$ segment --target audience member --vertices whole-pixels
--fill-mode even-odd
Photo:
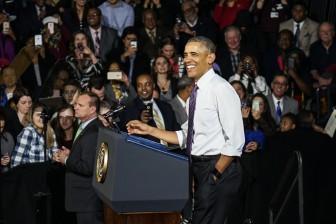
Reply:
[[[69,81],[64,84],[64,86],[62,96],[66,104],[74,105],[74,103],[76,99],[76,94],[79,94],[80,90],[81,92],[81,87],[79,83],[79,82],[74,79],[70,79]]]
[[[225,44],[226,46],[224,47],[220,47],[217,52],[217,57],[216,62],[219,64],[221,72],[221,76],[227,79],[235,74],[238,70],[238,66],[241,60],[241,56],[248,54],[253,55],[252,51],[245,46],[241,46],[241,34],[240,29],[234,26],[228,26],[224,31]]]
[[[11,155],[15,145],[14,140],[12,136],[9,132],[5,131],[6,130],[5,125],[6,127],[6,120],[5,115],[1,110],[0,115],[0,147],[1,157],[0,155],[1,160],[0,173],[8,172],[9,168]]]
[[[6,112],[7,122],[11,124],[6,127],[8,132],[12,135],[16,142],[16,139],[21,130],[29,124],[29,115],[32,105],[32,99],[31,95],[27,89],[23,88],[16,88],[13,94],[13,101],[12,105],[8,105],[5,111]]]
[[[171,67],[169,61],[169,59],[164,56],[157,56],[154,60],[152,67],[152,72],[153,78],[155,85],[159,88],[160,92],[160,100],[164,101],[168,101],[175,97],[175,96],[177,92],[176,88],[176,84],[177,80],[176,79],[172,77],[172,72]]]
[[[267,96],[270,92],[269,86],[268,88],[265,78],[260,74],[258,63],[255,57],[254,57],[250,55],[247,55],[243,57],[242,61],[239,62],[238,67],[237,73],[229,78],[229,82],[233,81],[234,80],[238,80],[242,82],[246,88],[247,92],[247,94],[252,95],[256,93],[262,93]]]
[[[310,63],[311,73],[314,79],[318,79],[319,75],[327,71],[329,67],[336,64],[336,52],[335,29],[335,25],[329,22],[324,22],[319,25],[318,32],[319,40],[312,44],[310,50]]]
[[[0,26],[2,27],[2,31],[0,33],[0,40],[2,44],[0,46],[0,59],[5,60],[5,59],[10,62],[14,59],[15,53],[15,43],[16,37],[10,23],[10,20],[8,14],[4,11],[0,11]],[[6,25],[3,24],[8,24]]]
[[[29,116],[30,123],[21,131],[17,138],[17,142],[15,147],[12,153],[11,160],[11,167],[15,167],[23,164],[44,162],[51,159],[54,153],[56,153],[58,149],[55,135],[53,130],[49,123],[44,123],[43,117],[42,113],[45,113],[47,109],[44,105],[39,103],[35,103],[32,108],[31,112]],[[45,124],[48,127],[44,127]],[[47,152],[47,155],[44,153]]]
[[[136,83],[137,85],[137,91],[138,97],[133,100],[131,104],[127,106],[125,111],[122,115],[121,120],[122,125],[121,128],[125,128],[127,122],[136,119],[138,119],[147,124],[151,126],[156,127],[160,129],[173,131],[179,129],[179,126],[176,120],[174,112],[170,105],[167,103],[158,99],[153,99],[153,91],[155,84],[153,79],[151,75],[147,74],[142,74],[137,77]],[[155,141],[160,142],[156,137],[144,136],[147,138]],[[161,144],[168,144],[162,141]]]
[[[252,2],[251,0],[219,0],[216,6],[215,7],[213,14],[214,21],[219,25],[220,29],[226,28],[228,26],[233,24],[234,23],[238,13],[243,10],[248,10]]]
[[[89,38],[90,48],[97,58],[100,58],[101,62],[105,68],[114,56],[116,56],[112,54],[119,48],[120,41],[116,30],[109,28],[105,26],[101,25],[102,18],[101,10],[96,7],[92,7],[88,9],[87,18],[88,27],[84,29],[86,33]]]
[[[173,29],[175,38],[176,39],[178,52],[182,54],[185,45],[189,38],[196,36],[205,36],[209,38],[215,42],[217,38],[218,27],[211,17],[199,17],[198,13],[199,9],[196,3],[192,0],[186,0],[182,2],[181,7],[183,18],[178,18],[175,25]]]
[[[110,103],[112,102],[111,100],[107,98],[107,95],[105,89],[105,82],[103,77],[97,76],[92,76],[89,81],[87,90],[97,95],[100,101],[106,101]]]
[[[287,29],[293,32],[295,46],[303,50],[307,57],[309,54],[309,49],[311,44],[317,40],[317,35],[318,23],[314,21],[307,17],[308,11],[306,5],[302,2],[298,1],[293,4],[291,11],[292,17],[291,19],[281,23],[279,29],[280,31],[286,29]]]
[[[295,129],[296,127],[297,129],[297,116],[294,114],[289,112],[289,113],[284,114],[281,118],[280,123],[280,132],[287,132]]]
[[[4,107],[5,106],[7,105],[8,101],[12,99],[13,95],[14,92],[17,86],[17,79],[15,69],[11,67],[5,67],[2,71],[2,79],[3,83],[4,84],[0,85],[0,106]]]
[[[240,99],[241,103],[241,107],[250,106],[250,97],[247,93],[247,90],[245,86],[242,82],[238,80],[235,80],[230,82],[231,86],[232,85]]]
[[[93,51],[89,48],[88,43],[88,38],[85,33],[80,31],[74,34],[74,38],[73,42],[74,48],[72,53],[66,57],[66,61],[70,68],[70,73],[74,79],[76,79],[81,85],[82,89],[85,89],[87,87],[89,79],[93,76],[98,76],[102,74],[103,68],[101,63],[99,59],[95,55]]]
[[[128,76],[128,78],[131,82],[131,84],[135,86],[137,75],[144,73],[150,73],[150,63],[149,58],[138,50],[140,48],[138,40],[138,34],[135,27],[126,27],[124,30],[121,38],[122,38],[123,45],[119,55],[120,65],[122,69]]]
[[[188,117],[186,109],[186,105],[187,101],[191,94],[194,86],[194,80],[186,76],[182,76],[184,77],[179,78],[177,82],[177,93],[175,97],[169,102],[171,106],[175,113],[175,116],[177,121],[180,126],[187,121]]]
[[[285,95],[285,94],[289,87],[288,84],[288,79],[286,75],[282,74],[278,74],[274,76],[271,86],[272,92],[272,93],[267,96],[267,99],[270,106],[270,111],[274,120],[275,120],[277,125],[279,125],[280,121],[282,115],[287,113],[290,112],[294,114],[298,114],[298,102],[294,99],[290,97]]]
[[[121,68],[118,62],[114,61],[113,60],[109,67],[108,72],[114,72],[121,73],[121,78],[119,77],[111,77],[111,79],[105,86],[107,97],[113,102],[112,105],[114,104],[119,105],[126,105],[132,101],[136,96],[136,91],[134,87],[130,82],[126,73],[121,70]]]
[[[87,21],[86,19],[89,6],[88,1],[84,0],[73,0],[71,8],[63,8],[65,9],[61,11],[61,18],[65,25],[68,29],[72,33],[80,31],[83,31],[86,26],[87,28]]]
[[[170,65],[172,69],[173,75],[174,78],[178,78],[183,76],[184,74],[185,76],[185,69],[184,65],[183,58],[182,56],[178,55],[176,48],[176,44],[173,38],[169,36],[168,36],[164,38],[160,44],[159,51],[160,51],[159,54],[164,56],[168,58],[169,60]]]
[[[134,10],[130,5],[125,2],[121,0],[106,0],[106,1],[98,7],[102,10],[101,11],[103,16],[103,25],[114,29],[117,30],[119,36],[122,36],[123,32],[126,27],[133,26],[134,24]]]
[[[272,46],[276,44],[279,28],[279,24],[287,20],[290,14],[290,9],[289,7],[292,0],[256,0],[254,6],[252,8],[253,12],[257,19],[256,24],[260,33],[264,38],[265,44],[267,48]]]
[[[151,59],[157,56],[159,47],[164,36],[169,35],[168,30],[167,30],[162,26],[157,23],[157,16],[153,10],[151,9],[146,9],[143,11],[142,20],[143,25],[144,26],[139,29],[139,39],[138,37],[140,50],[144,53]]]

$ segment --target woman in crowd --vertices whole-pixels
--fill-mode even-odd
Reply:
[[[88,38],[85,33],[80,31],[74,34],[74,39],[73,44],[74,49],[72,54],[66,57],[66,61],[70,68],[70,73],[81,85],[82,89],[85,89],[91,76],[97,75],[97,76],[101,75],[103,69],[102,65],[95,55],[91,50],[88,45]]]
[[[32,98],[30,93],[27,89],[23,88],[16,88],[13,94],[13,99],[11,104],[7,106],[6,111],[7,122],[11,124],[11,125],[6,126],[8,131],[13,137],[16,141],[16,138],[23,128],[27,126],[29,122],[29,120],[28,116],[31,109],[32,103]]]
[[[105,86],[105,92],[107,96],[107,98],[117,105],[120,104],[125,105],[127,104],[135,98],[137,94],[133,86],[124,71],[122,71],[119,63],[115,61],[112,61],[109,67],[108,72],[114,72],[121,73],[121,78],[119,79],[114,79],[116,78],[110,79],[110,80]]]
[[[0,106],[6,106],[6,105],[10,99],[12,99],[14,91],[15,91],[17,85],[17,81],[15,69],[11,67],[5,67],[2,71],[2,77],[3,83],[4,84],[0,85]]]
[[[71,33],[76,32],[80,30],[83,30],[87,25],[87,21],[86,21],[88,9],[89,7],[90,1],[84,0],[73,0],[73,3],[71,8],[61,8],[61,18],[65,25]]]
[[[256,58],[250,55],[246,55],[246,57],[245,55],[240,63],[239,62],[237,73],[229,78],[229,82],[233,81],[234,80],[238,80],[242,82],[246,88],[248,94],[252,95],[256,93],[262,93],[267,96],[270,92],[270,90],[266,83],[266,81],[264,77],[260,75],[260,70],[259,72],[258,64]]]
[[[1,161],[0,172],[3,173],[8,171],[8,169],[10,162],[10,158],[12,151],[14,148],[14,140],[10,133],[5,131],[6,120],[5,117],[4,113],[1,111],[0,112],[0,145],[1,157]]]
[[[73,106],[68,104],[66,104],[59,108],[57,112],[57,116],[55,124],[53,127],[55,131],[56,139],[57,143],[60,147],[63,146],[67,147],[67,148],[71,149],[74,137],[78,126],[76,120],[75,115],[74,117],[75,113]]]
[[[10,62],[14,59],[15,55],[15,42],[16,38],[9,21],[9,16],[4,11],[0,11],[0,27],[2,28],[0,34],[0,59],[3,60]]]
[[[174,39],[168,36],[161,41],[160,50],[159,54],[164,56],[169,59],[169,63],[172,69],[173,77],[176,78],[182,77],[184,74],[184,66],[183,57],[177,55]]]
[[[176,79],[172,77],[171,67],[169,63],[169,59],[162,55],[155,58],[153,64],[152,69],[152,73],[156,86],[159,88],[160,92],[160,99],[166,101],[173,99],[177,92],[176,85]]]
[[[239,97],[241,102],[241,105],[242,107],[249,103],[248,100],[249,102],[249,94],[248,96],[246,88],[242,82],[238,80],[233,80],[235,81],[231,81],[230,84],[232,85]]]
[[[30,123],[20,133],[17,138],[17,142],[15,147],[12,153],[11,160],[11,167],[15,167],[23,164],[43,162],[45,161],[45,154],[44,147],[46,147],[46,153],[47,151],[46,159],[49,160],[52,158],[53,153],[55,153],[58,149],[54,132],[49,123],[47,123],[46,133],[44,133],[44,127],[43,114],[47,111],[45,106],[39,103],[35,103],[29,116]],[[45,143],[44,134],[46,137],[46,141]]]

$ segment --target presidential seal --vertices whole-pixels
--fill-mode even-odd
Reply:
[[[99,149],[96,162],[96,179],[98,183],[103,183],[105,180],[106,175],[108,166],[108,147],[107,143],[103,142],[102,142]]]

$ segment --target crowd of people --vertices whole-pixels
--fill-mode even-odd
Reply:
[[[301,130],[309,130],[309,136],[323,142],[328,146],[335,145],[335,124],[336,88],[336,56],[335,25],[329,21],[315,21],[309,17],[309,12],[305,2],[290,0],[73,0],[23,0],[19,1],[0,1],[0,123],[1,175],[5,175],[23,165],[50,160],[61,179],[58,186],[65,189],[56,203],[64,203],[67,211],[76,213],[77,223],[102,223],[102,206],[91,185],[98,126],[126,131],[130,129],[128,123],[133,120],[139,120],[147,125],[168,131],[184,130],[183,125],[188,119],[191,96],[195,88],[200,88],[202,99],[202,114],[196,112],[198,126],[214,128],[206,125],[214,122],[214,108],[223,113],[227,110],[211,106],[213,99],[221,99],[222,107],[232,107],[225,91],[217,88],[228,88],[220,81],[205,84],[214,92],[204,93],[199,81],[201,75],[189,75],[202,62],[191,63],[189,58],[200,56],[195,52],[185,49],[189,39],[204,36],[216,45],[210,53],[209,69],[230,83],[239,97],[241,115],[236,113],[242,121],[245,140],[241,155],[233,153],[240,158],[243,175],[237,206],[240,216],[233,217],[230,223],[254,223],[258,215],[253,206],[257,197],[258,178],[256,165],[259,153],[271,150],[280,136],[300,136]],[[174,152],[189,155],[188,151],[178,142],[147,134],[144,137],[168,146]],[[54,217],[53,223],[74,223],[75,215],[65,212],[61,205],[62,214]],[[199,216],[193,214],[192,205],[182,211],[182,221],[200,223]],[[233,121],[231,111],[229,117],[217,114],[221,121],[226,120],[228,127]],[[299,146],[301,139],[290,143]],[[81,190],[77,185],[86,186]]]

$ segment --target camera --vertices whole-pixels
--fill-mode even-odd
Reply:
[[[111,71],[107,73],[107,80],[122,80],[122,72],[120,71]]]
[[[78,43],[77,47],[81,52],[84,51],[84,47],[82,43]]]
[[[131,47],[133,48],[137,48],[137,41],[131,41],[130,44]]]
[[[243,63],[243,71],[247,72],[247,73],[251,72],[252,68],[252,65],[249,63]]]
[[[152,119],[153,115],[153,111],[152,107],[153,109],[153,104],[151,103],[147,103],[145,106],[145,110],[147,110],[149,114],[149,115]]]

